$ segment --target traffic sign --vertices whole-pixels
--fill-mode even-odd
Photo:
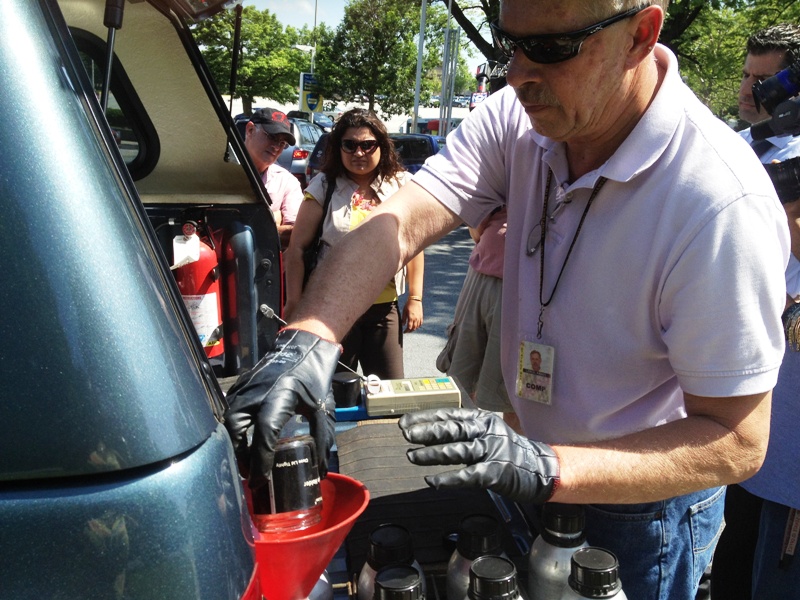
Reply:
[[[319,87],[318,81],[314,75],[310,73],[301,73],[301,86],[304,91],[311,92],[317,92]]]
[[[306,104],[311,112],[315,112],[317,108],[320,104],[320,100],[321,98],[319,94],[315,92],[307,92],[305,99]]]
[[[310,73],[300,73],[299,111],[304,112],[318,112],[322,110],[323,102],[323,98],[319,92],[319,85],[315,76]]]

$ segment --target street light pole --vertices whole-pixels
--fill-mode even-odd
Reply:
[[[313,74],[314,70],[314,65],[315,47],[306,45],[297,44],[292,46],[293,49],[296,49],[301,51],[310,53],[311,57],[311,62],[310,73]]]
[[[316,30],[317,22],[317,18],[318,0],[315,0],[314,26],[312,31],[313,41],[313,45],[311,53],[311,60],[310,71],[312,75],[314,72],[314,68],[316,49],[317,41]]]
[[[414,110],[410,132],[416,133],[417,131],[421,85],[421,77],[423,57],[425,29],[426,27],[426,16],[427,0],[421,0],[421,13],[417,63],[415,86],[415,91]]]

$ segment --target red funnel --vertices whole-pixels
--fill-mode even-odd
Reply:
[[[330,473],[321,482],[323,505],[320,524],[309,530],[275,534],[260,534],[256,539],[256,560],[262,592],[270,600],[301,600],[307,598],[349,532],[358,516],[365,510],[369,500],[369,493],[363,484],[344,475]]]

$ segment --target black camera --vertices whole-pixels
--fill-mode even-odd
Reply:
[[[800,199],[800,157],[795,157],[784,161],[771,164],[765,164],[764,166],[771,179],[780,201],[783,204]]]
[[[753,96],[757,110],[762,106],[770,115],[774,115],[774,111],[783,102],[797,95],[800,90],[800,59],[785,69],[773,76],[753,85]]]
[[[770,114],[771,118],[751,126],[751,133],[754,140],[761,140],[773,136],[796,135],[800,134],[800,98],[796,97],[800,89],[800,59],[775,75],[753,85],[752,91],[755,105],[758,110],[762,106]]]
[[[800,135],[800,98],[796,97],[800,89],[800,59],[775,75],[753,85],[753,98],[757,108],[763,107],[771,115],[770,119],[752,125],[750,131],[754,140],[762,140],[773,136]],[[781,203],[790,202],[800,198],[800,156],[782,162],[764,165],[773,183]]]

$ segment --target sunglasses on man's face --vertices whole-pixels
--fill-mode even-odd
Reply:
[[[361,149],[364,154],[370,154],[376,150],[379,144],[377,140],[369,140],[357,141],[350,139],[343,139],[341,142],[341,147],[343,151],[349,154],[355,153],[357,149]]]
[[[258,128],[266,137],[267,144],[271,147],[278,147],[282,151],[289,146],[289,142],[283,139],[273,135],[268,132],[261,127]]]
[[[577,31],[553,34],[535,35],[524,37],[517,37],[510,34],[501,29],[497,20],[490,25],[494,39],[500,49],[510,60],[518,47],[528,59],[534,62],[542,64],[552,64],[566,61],[578,55],[584,41],[590,36],[615,23],[631,17],[648,6],[642,6],[625,11],[607,19]]]

